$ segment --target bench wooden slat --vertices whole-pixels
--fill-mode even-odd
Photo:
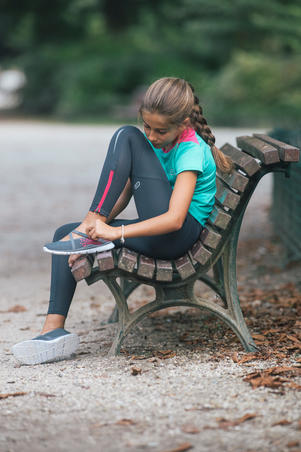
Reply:
[[[275,147],[278,151],[280,160],[284,161],[285,162],[298,162],[300,157],[300,150],[296,147],[286,143],[282,142],[271,137],[267,135],[262,134],[258,134],[254,133],[253,136]]]
[[[232,170],[232,172],[228,174],[219,174],[219,178],[224,181],[227,185],[237,191],[242,193],[245,189],[248,184],[249,180],[247,177],[241,174],[237,171],[236,170]]]
[[[236,141],[238,146],[245,151],[249,153],[254,157],[259,159],[263,163],[267,165],[280,162],[278,151],[275,147],[270,144],[266,143],[259,139],[254,137],[246,136],[240,136],[242,137],[237,137]]]
[[[213,209],[208,219],[208,222],[216,227],[220,229],[225,230],[229,223],[231,219],[231,215],[225,212],[220,208],[218,206],[214,205]]]
[[[92,269],[92,264],[87,257],[88,256],[82,256],[75,261],[71,269],[72,274],[75,280],[78,282],[90,276]]]
[[[114,269],[114,261],[113,252],[110,250],[109,250],[97,254],[96,257],[97,263],[98,261],[98,266],[100,271],[105,271],[109,270]]]
[[[201,240],[203,244],[211,248],[216,249],[222,238],[222,236],[213,230],[210,226],[206,224],[201,233]]]
[[[118,257],[118,268],[119,268],[128,272],[132,273],[137,263],[138,254],[137,253],[133,251],[123,247],[120,252],[119,256]]]
[[[166,260],[156,259],[156,280],[161,281],[172,281],[173,275],[173,270],[171,261]]]
[[[140,276],[151,279],[153,278],[155,270],[155,260],[152,258],[144,256],[145,255],[140,255],[137,273]]]
[[[253,175],[260,169],[260,165],[258,163],[253,157],[238,149],[228,143],[227,143],[220,148],[224,154],[228,156],[236,166],[242,170],[249,176]]]
[[[195,270],[190,260],[188,255],[187,254],[175,260],[175,265],[178,272],[183,280],[195,273]]]
[[[190,258],[191,256],[192,261],[194,260],[200,263],[201,265],[205,265],[208,261],[212,255],[212,253],[204,247],[204,245],[199,241],[197,241],[189,252]]]
[[[237,206],[240,200],[240,196],[227,188],[226,187],[223,183],[217,176],[216,181],[217,191],[215,196],[219,203],[226,207],[231,208],[229,209],[234,210]]]

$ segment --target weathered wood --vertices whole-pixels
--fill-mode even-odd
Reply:
[[[224,230],[226,229],[231,219],[231,215],[225,212],[220,208],[216,205],[214,205],[213,209],[208,219],[208,222],[218,228]]]
[[[218,202],[224,206],[229,208],[233,211],[237,206],[240,200],[240,196],[227,188],[226,187],[222,181],[217,176],[216,181],[217,190],[215,196]]]
[[[254,175],[260,169],[260,165],[258,163],[253,157],[238,149],[228,143],[227,143],[220,148],[224,154],[228,156],[237,167],[243,171],[249,176]]]
[[[78,282],[90,276],[92,269],[92,264],[89,260],[87,256],[82,256],[76,260],[71,269],[72,274],[75,280]]]
[[[277,149],[278,151],[280,160],[284,161],[285,162],[298,162],[300,157],[300,152],[298,148],[289,144],[282,142],[271,137],[267,135],[262,134],[258,134],[254,133],[253,136],[271,145]]]
[[[109,270],[114,269],[114,261],[113,254],[112,250],[108,250],[97,254],[96,257],[97,263],[98,261],[98,266],[100,271],[105,271]]]
[[[172,265],[171,261],[166,260],[156,259],[156,280],[161,281],[172,281],[173,273]]]
[[[244,192],[245,189],[248,184],[249,180],[248,178],[237,171],[236,170],[232,170],[232,172],[228,174],[219,174],[220,179],[224,181],[228,186],[239,192]]]
[[[190,254],[192,261],[193,259],[198,262],[202,265],[205,265],[213,254],[210,251],[206,249],[200,241],[197,241],[189,252],[189,256]]]
[[[257,138],[248,136],[240,136],[242,137],[237,137],[236,141],[238,146],[242,149],[256,158],[266,165],[277,163],[280,161],[277,149],[273,146]]]
[[[222,238],[222,236],[213,230],[210,226],[206,224],[201,233],[201,237],[200,237],[203,244],[211,248],[216,249]]]
[[[155,270],[155,260],[152,258],[144,256],[145,255],[140,255],[137,273],[140,276],[151,279],[153,278]]]
[[[118,268],[119,268],[128,272],[133,272],[136,264],[138,255],[137,253],[133,251],[123,247],[120,252],[119,256],[118,257]]]
[[[175,260],[175,265],[178,272],[183,280],[195,273],[195,270],[190,260],[188,255],[185,255]]]

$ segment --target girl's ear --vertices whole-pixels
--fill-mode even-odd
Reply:
[[[180,132],[182,133],[186,128],[191,126],[190,119],[189,117],[185,119],[179,127]]]

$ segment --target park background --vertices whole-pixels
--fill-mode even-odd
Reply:
[[[120,123],[137,121],[137,105],[145,87],[156,78],[168,75],[180,76],[190,80],[198,92],[205,116],[216,135],[218,147],[227,141],[234,145],[236,136],[277,129],[294,131],[300,124],[301,95],[300,34],[301,5],[297,1],[137,0],[120,1],[72,0],[0,0],[0,175],[1,191],[0,292],[0,450],[7,452],[98,451],[119,452],[173,452],[193,449],[197,452],[296,452],[300,450],[300,385],[298,353],[300,349],[300,263],[285,265],[282,249],[270,223],[272,177],[265,176],[254,193],[245,215],[240,236],[237,265],[240,299],[245,317],[261,352],[259,356],[245,353],[233,333],[216,319],[202,316],[193,310],[167,310],[149,318],[125,340],[121,356],[113,359],[106,356],[115,334],[114,325],[104,324],[114,306],[113,297],[103,284],[79,283],[65,327],[79,334],[81,342],[77,355],[68,360],[36,366],[21,366],[11,354],[12,344],[38,336],[48,305],[51,256],[42,252],[42,245],[50,240],[58,225],[83,218],[91,200],[110,138]],[[129,307],[135,308],[152,296],[148,286],[133,294]],[[263,372],[262,386],[253,389],[247,379],[251,372]],[[209,289],[201,287],[203,297],[215,297]],[[274,367],[281,375],[265,376]],[[289,180],[280,175],[286,187]]]
[[[2,0],[0,14],[0,70],[21,70],[26,76],[25,84],[7,105],[12,107],[1,112],[16,115],[94,122],[112,121],[136,118],[135,102],[149,83],[162,76],[178,76],[189,80],[195,87],[209,123],[215,126],[249,126],[295,128],[301,121],[301,6],[299,0],[236,0],[230,1],[208,0],[72,0],[44,2],[40,0]],[[2,92],[10,88],[9,83],[3,84]]]

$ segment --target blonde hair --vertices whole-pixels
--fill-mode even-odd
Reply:
[[[183,123],[185,119],[189,118],[191,125],[194,129],[204,140],[210,147],[218,169],[222,172],[230,172],[232,168],[232,164],[228,157],[224,155],[222,151],[215,146],[215,138],[203,115],[202,107],[200,106],[198,97],[195,95],[193,86],[183,79],[172,77],[165,77],[156,81],[150,86],[146,92],[139,110],[141,116],[145,110],[150,113],[157,113],[162,115],[168,117],[168,121],[172,124],[179,125]]]

